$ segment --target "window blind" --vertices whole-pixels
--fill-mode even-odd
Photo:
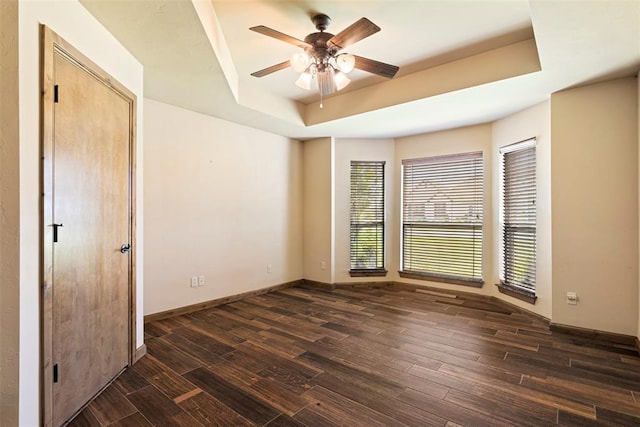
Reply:
[[[503,279],[505,284],[513,286],[528,293],[535,293],[536,267],[536,155],[535,140],[529,140],[502,150],[503,158]]]
[[[385,218],[384,205],[384,162],[373,162],[351,161],[350,219],[350,250],[351,270],[384,270],[384,222]]]
[[[483,172],[483,159],[481,151],[451,156],[443,156],[403,161],[403,207],[402,266],[403,272],[430,275],[460,280],[482,281]]]

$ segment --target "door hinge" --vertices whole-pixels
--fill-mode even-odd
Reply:
[[[58,381],[58,364],[54,364],[53,367],[53,383],[57,383]]]
[[[58,103],[59,97],[59,89],[58,85],[54,85],[54,103]]]
[[[62,223],[58,224],[54,224],[56,223],[49,225],[53,227],[53,243],[57,243],[58,241],[58,229],[59,227],[63,227],[63,225]]]

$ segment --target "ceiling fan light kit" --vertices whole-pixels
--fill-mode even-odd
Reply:
[[[310,91],[312,81],[316,80],[320,95],[320,108],[323,107],[322,98],[346,87],[352,81],[345,75],[355,68],[388,78],[394,77],[399,68],[396,66],[338,51],[379,31],[381,29],[366,18],[362,18],[336,35],[324,32],[332,20],[326,15],[318,14],[311,19],[318,31],[307,35],[303,41],[267,27],[263,26],[250,27],[250,30],[263,34],[297,46],[304,51],[294,53],[289,60],[252,73],[256,77],[262,77],[289,66],[296,72],[301,73],[297,80],[295,85]]]
[[[346,75],[345,72],[337,71],[334,76],[334,80],[336,85],[336,90],[340,91],[341,90],[348,85],[351,81]]]
[[[293,53],[290,63],[293,70],[301,74],[296,83],[297,86],[307,90],[311,90],[311,80],[317,79],[321,96],[330,94],[340,90],[347,86],[351,81],[345,74],[353,70],[355,63],[355,57],[350,54],[342,54],[326,59],[318,60],[316,56],[310,56],[303,52]],[[333,82],[326,80],[333,80]]]
[[[292,55],[290,62],[291,66],[293,70],[299,73],[303,73],[309,67],[311,62],[311,58],[307,54],[303,52],[297,52]]]
[[[306,90],[310,90],[311,88],[311,82],[313,78],[312,74],[311,73],[304,71],[306,72],[302,72],[296,82],[296,85],[301,88]]]
[[[351,54],[345,53],[344,54],[340,54],[335,57],[335,61],[338,68],[344,73],[348,73],[354,69],[355,63],[355,56]]]

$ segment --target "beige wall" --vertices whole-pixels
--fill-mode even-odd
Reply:
[[[284,283],[302,278],[302,148],[300,142],[146,99],[145,104],[145,240],[147,244],[145,259],[145,314],[150,314]],[[205,275],[205,285],[194,289],[190,285],[190,277]]]
[[[334,282],[355,281],[348,276],[349,245],[348,238],[349,160],[385,160],[393,146],[395,154],[393,178],[387,180],[387,229],[387,277],[379,280],[398,280],[443,288],[462,289],[458,286],[399,278],[400,216],[400,179],[402,159],[480,150],[485,153],[485,197],[484,286],[481,290],[463,289],[495,296],[551,319],[552,322],[640,336],[640,321],[637,270],[637,208],[628,210],[629,198],[635,203],[638,197],[636,185],[637,165],[630,160],[637,159],[637,92],[635,79],[625,79],[554,94],[555,110],[552,116],[552,102],[548,101],[490,124],[389,140],[359,140],[337,139],[335,149],[335,241],[336,273]],[[501,262],[500,199],[500,147],[532,137],[537,138],[537,302],[532,305],[499,293],[493,284],[498,282]],[[577,214],[580,221],[595,225],[598,233],[584,236],[598,241],[596,245],[574,241],[584,232],[574,225]],[[566,305],[566,291],[577,291],[582,301],[575,307]],[[616,255],[617,272],[609,268],[610,263],[595,261],[620,251],[622,256]],[[556,147],[552,183],[552,124],[560,145]],[[575,260],[576,247],[589,247],[582,262]],[[624,230],[613,236],[607,228],[612,224],[626,224]],[[609,201],[592,206],[594,190]],[[605,159],[606,163],[594,166],[596,159]],[[552,212],[552,184],[554,191],[554,208]],[[609,315],[619,310],[625,315]],[[581,141],[579,146],[574,145],[577,138]],[[607,283],[607,289],[598,283]]]
[[[304,278],[315,281],[326,283],[334,283],[334,260],[334,238],[335,234],[334,223],[334,140],[330,138],[323,138],[304,142],[304,179],[304,240]]]
[[[19,0],[19,58],[20,80],[19,84],[20,156],[20,372],[20,390],[19,397],[20,425],[35,426],[40,424],[39,411],[40,333],[39,304],[39,236],[40,220],[39,197],[40,181],[39,114],[40,84],[40,47],[39,24],[45,24],[88,57],[135,94],[138,100],[137,153],[137,255],[137,333],[136,342],[139,347],[143,342],[143,261],[142,180],[143,166],[142,148],[143,110],[143,70],[140,63],[76,1],[45,1]]]
[[[393,230],[390,225],[396,222],[392,215],[396,212],[393,208],[395,199],[394,192],[395,187],[394,178],[394,139],[388,139],[372,140],[368,139],[336,139],[335,144],[335,271],[335,282],[348,282],[353,281],[360,282],[364,279],[360,277],[353,278],[349,275],[350,265],[350,169],[351,161],[385,161],[385,214],[385,266],[390,272],[397,269],[396,250],[391,246]],[[385,277],[369,277],[366,281],[388,281],[390,276]]]
[[[638,312],[638,121],[636,78],[626,78],[563,91],[551,96],[551,120],[552,232],[553,252],[552,256],[553,296],[552,322],[630,335],[637,334]],[[578,305],[566,305],[566,294],[569,290],[578,294]]]
[[[20,221],[19,214],[19,151],[18,80],[18,0],[2,0],[0,4],[0,87],[0,210],[0,285],[0,361],[0,426],[12,426],[18,424],[19,364],[19,305],[20,301],[19,260],[20,243],[19,228]]]
[[[349,199],[349,164],[351,160],[387,160],[387,259],[388,277],[376,280],[398,280],[400,233],[400,167],[402,159],[480,150],[485,153],[485,213],[484,269],[485,285],[480,291],[469,288],[463,290],[493,295],[559,322],[555,317],[553,301],[552,277],[551,178],[551,122],[560,123],[566,122],[563,113],[551,117],[551,102],[545,102],[526,110],[490,124],[402,138],[395,140],[319,139],[303,143],[304,207],[304,278],[329,283],[355,281],[348,275],[349,265],[348,219]],[[531,137],[537,137],[538,170],[538,251],[537,290],[538,300],[534,306],[498,293],[494,285],[499,279],[500,254],[499,191],[500,166],[499,147]],[[413,283],[460,290],[459,286],[401,279]],[[633,303],[631,309],[634,317],[638,307]],[[568,324],[580,326],[580,321],[571,320]],[[326,262],[326,270],[321,269],[321,262]],[[637,288],[631,288],[632,294],[636,296]],[[615,123],[610,127],[620,127]],[[564,303],[564,293],[560,301]]]
[[[492,210],[495,251],[493,270],[499,274],[502,263],[502,224],[500,220],[501,204],[501,191],[502,170],[500,152],[500,148],[532,137],[536,137],[536,179],[537,193],[536,208],[537,212],[536,225],[536,293],[537,299],[534,305],[506,295],[499,295],[502,299],[548,318],[552,316],[552,291],[551,256],[552,252],[551,231],[551,163],[550,102],[547,101],[508,117],[494,122],[492,127],[493,133],[493,173],[494,179],[492,184],[494,196]]]
[[[391,140],[335,139],[335,245],[336,271],[334,282],[359,282],[363,278],[350,278],[349,273],[349,173],[351,160],[386,160],[386,215],[385,241],[387,277],[366,279],[369,281],[385,281],[392,280],[444,288],[493,295],[547,317],[551,318],[551,221],[550,200],[550,102],[545,102],[493,123],[401,138]],[[400,278],[398,274],[400,267],[400,246],[401,161],[407,159],[451,154],[483,150],[485,165],[485,207],[483,272],[485,284],[481,290],[436,282]],[[495,285],[499,279],[501,246],[499,181],[501,172],[499,148],[531,137],[537,137],[538,171],[538,254],[537,287],[538,301],[532,305],[499,293]]]
[[[395,181],[397,189],[393,203],[393,211],[394,224],[392,224],[393,236],[393,247],[400,251],[400,202],[401,164],[403,159],[408,159],[461,153],[482,151],[484,162],[484,195],[483,276],[485,283],[482,289],[426,281],[401,278],[402,282],[446,288],[486,294],[494,292],[494,284],[497,279],[497,273],[494,269],[494,256],[496,250],[492,233],[493,227],[493,218],[491,214],[493,203],[493,192],[492,183],[493,175],[492,132],[491,123],[428,134],[407,137],[396,139],[395,150]],[[399,263],[394,273],[400,268]],[[394,279],[399,279],[396,272]]]
[[[640,181],[640,84],[638,84],[638,74],[636,74],[637,99],[638,111],[638,148],[638,155],[639,153],[638,162],[638,166],[639,170],[638,177]],[[640,277],[638,283],[638,320],[636,336],[637,336],[639,343],[640,341]],[[639,222],[640,220],[640,208],[639,210]],[[640,194],[638,199],[640,204]],[[640,244],[640,235],[639,237],[639,246]],[[640,266],[640,258],[638,263]],[[639,257],[640,255],[640,248],[639,250]],[[638,187],[640,189],[640,183]],[[640,233],[640,226],[639,231]],[[640,275],[640,269],[639,272]]]

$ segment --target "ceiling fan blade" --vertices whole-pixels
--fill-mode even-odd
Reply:
[[[361,40],[381,30],[380,28],[368,19],[363,17],[328,40],[326,45],[333,47],[338,50],[345,48],[345,47]]]
[[[355,68],[375,74],[388,78],[393,78],[399,69],[399,67],[374,60],[354,55],[355,59]]]
[[[303,41],[278,31],[262,25],[249,28],[249,29],[255,32],[275,38],[282,41],[289,43],[302,48],[310,48],[313,46]]]
[[[251,73],[252,76],[257,77],[262,77],[290,66],[290,61],[288,60],[281,63],[273,65],[264,69]]]

